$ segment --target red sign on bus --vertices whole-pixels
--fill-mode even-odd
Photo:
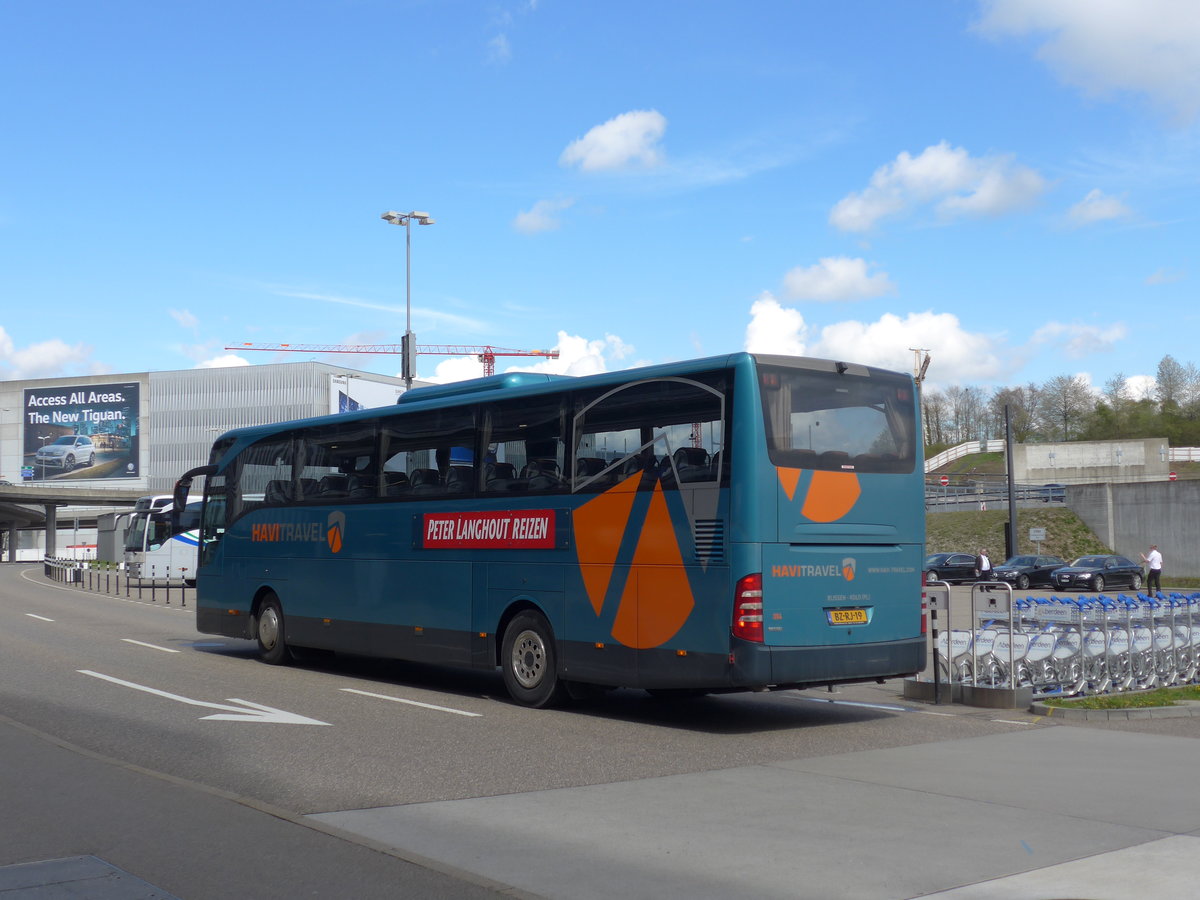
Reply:
[[[555,531],[555,510],[511,510],[495,512],[424,513],[421,547],[431,549],[552,549],[556,546]]]

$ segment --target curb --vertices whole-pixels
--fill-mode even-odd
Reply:
[[[1180,701],[1178,705],[1167,707],[1146,707],[1122,709],[1091,709],[1051,706],[1041,702],[1034,702],[1029,708],[1031,713],[1068,721],[1099,721],[1172,718],[1182,718],[1200,716],[1200,701]]]

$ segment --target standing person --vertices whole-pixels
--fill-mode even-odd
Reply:
[[[992,565],[986,549],[981,549],[975,561],[975,572],[977,580],[982,581],[988,581],[992,580]]]
[[[1147,590],[1153,594],[1161,591],[1161,575],[1163,564],[1163,558],[1156,545],[1151,545],[1148,555],[1143,553],[1141,557],[1148,567]]]

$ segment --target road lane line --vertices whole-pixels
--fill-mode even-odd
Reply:
[[[170,653],[177,653],[182,652],[177,649],[164,647],[136,640],[126,638],[121,640],[125,642],[144,647]]]
[[[482,717],[482,714],[420,702],[412,700],[349,688],[342,688],[341,691],[360,695],[419,707],[469,717]]]
[[[35,614],[29,613],[25,613],[26,616],[46,622],[56,622],[53,619],[42,616]]]
[[[795,696],[790,699],[812,702],[883,710],[899,712],[909,712],[914,711],[912,708],[854,701],[840,700],[800,696]]]

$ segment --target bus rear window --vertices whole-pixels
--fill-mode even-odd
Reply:
[[[915,465],[916,445],[913,381],[901,375],[871,369],[865,376],[759,364],[759,378],[769,455],[773,464],[780,467],[839,471],[911,473]]]

